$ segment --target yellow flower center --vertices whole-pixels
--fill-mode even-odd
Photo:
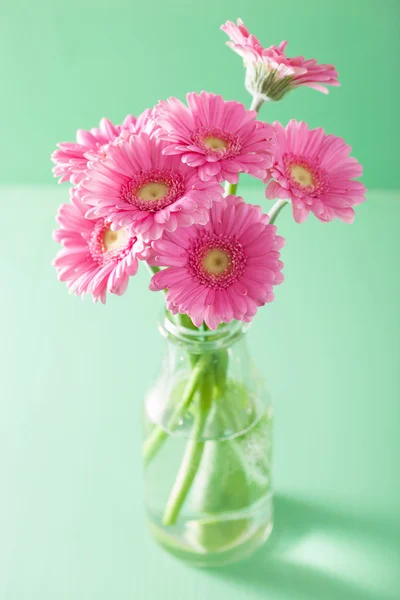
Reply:
[[[222,250],[218,249],[214,249],[207,252],[202,261],[202,266],[209,274],[214,275],[219,275],[225,272],[229,268],[230,264],[230,257],[228,253]]]
[[[294,181],[300,185],[304,187],[310,187],[314,186],[314,181],[312,173],[304,167],[299,165],[291,165],[291,176]]]
[[[112,231],[111,229],[107,229],[104,234],[103,239],[103,244],[107,251],[114,250],[125,246],[128,241],[128,235],[127,230],[123,228],[116,231]]]
[[[138,197],[145,201],[154,202],[159,200],[165,197],[168,193],[168,187],[165,183],[159,182],[151,182],[141,187],[137,193]]]
[[[224,140],[220,138],[212,136],[208,136],[203,139],[203,142],[206,147],[213,150],[223,150],[227,148],[228,147],[228,143]]]

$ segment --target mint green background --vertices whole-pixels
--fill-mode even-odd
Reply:
[[[399,242],[400,193],[389,189],[398,187],[398,40],[399,2],[393,1],[213,2],[190,3],[71,2],[3,3],[0,8],[0,194],[1,206],[0,273],[1,288],[0,401],[0,600],[8,600],[304,600],[397,600],[400,586],[400,485],[398,467],[400,452],[400,319]],[[160,98],[205,88],[248,103],[240,58],[224,47],[225,35],[217,29],[224,20],[240,16],[267,43],[289,38],[291,51],[337,64],[343,86],[326,97],[308,89],[298,90],[283,101],[263,108],[263,118],[285,122],[292,116],[344,136],[366,168],[364,181],[372,190],[352,226],[337,222],[324,226],[312,218],[297,227],[287,209],[280,218],[279,230],[288,240],[283,252],[286,282],[277,290],[277,301],[260,311],[248,336],[254,358],[268,380],[275,406],[275,451],[276,527],[270,542],[252,558],[237,566],[206,572],[190,569],[162,552],[149,538],[144,523],[140,452],[140,412],[145,390],[156,374],[163,350],[155,324],[162,303],[162,295],[146,292],[147,273],[142,269],[122,298],[111,297],[104,308],[69,296],[49,264],[57,248],[50,236],[58,204],[67,200],[67,186],[59,187],[51,180],[48,156],[57,141],[72,139],[76,127],[92,127],[103,114],[119,122],[127,111],[137,113]],[[262,185],[244,180],[240,191],[249,202],[263,203]]]
[[[137,114],[160,99],[173,95],[183,98],[188,91],[205,89],[249,103],[250,99],[243,86],[243,70],[240,58],[224,46],[227,36],[218,28],[222,23],[240,15],[251,30],[267,45],[289,39],[289,53],[318,58],[320,62],[335,63],[343,87],[333,88],[327,98],[310,89],[299,89],[280,103],[265,107],[261,117],[286,123],[291,118],[305,120],[312,126],[322,126],[328,131],[344,137],[354,147],[354,153],[366,167],[365,182],[369,188],[393,188],[398,186],[398,140],[400,132],[398,113],[399,81],[398,77],[400,8],[399,0],[293,0],[277,1],[203,0],[197,3],[180,0],[146,2],[90,0],[43,0],[35,2],[3,0],[0,7],[0,182],[50,182],[48,157],[58,141],[71,141],[77,128],[91,128],[104,115],[119,123],[128,111]]]

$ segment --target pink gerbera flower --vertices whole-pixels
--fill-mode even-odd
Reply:
[[[242,20],[238,18],[236,26],[231,20],[220,27],[229,36],[230,41],[226,44],[242,57],[247,68],[246,79],[246,87],[253,96],[258,94],[266,100],[280,100],[288,90],[301,86],[307,86],[324,93],[328,93],[327,85],[335,86],[339,85],[337,72],[333,65],[320,64],[314,59],[306,59],[300,56],[292,58],[287,57],[285,53],[287,41],[283,41],[279,46],[272,45],[266,48],[262,46],[257,38],[249,33]]]
[[[283,281],[281,270],[283,266],[279,259],[279,251],[285,240],[276,234],[276,227],[268,224],[268,217],[262,214],[260,207],[247,204],[240,197],[228,196],[211,208],[209,222],[205,227],[194,226],[172,233],[168,233],[160,240],[152,243],[152,264],[167,267],[153,276],[150,289],[157,291],[167,289],[167,307],[173,313],[188,314],[198,328],[203,321],[213,330],[222,322],[229,322],[233,320],[251,321],[259,307],[274,299],[273,286]]]
[[[57,220],[61,227],[53,233],[54,239],[63,245],[63,249],[58,253],[53,263],[56,268],[60,280],[66,282],[69,288],[75,291],[76,295],[92,294],[94,301],[100,300],[105,304],[107,291],[114,294],[121,295],[125,292],[130,277],[136,273],[138,268],[138,258],[144,258],[145,249],[143,243],[135,236],[130,234],[125,228],[115,231],[111,230],[109,222],[105,219],[90,220],[85,217],[87,206],[80,200],[75,192],[75,188],[71,188],[71,204],[61,204],[58,213]]]
[[[107,158],[89,164],[89,168],[86,172],[87,177],[82,183],[82,196],[85,202],[92,206],[85,215],[89,218],[103,217],[112,223],[112,228],[129,227],[148,240],[159,239],[164,230],[174,231],[179,227],[186,227],[196,223],[205,223],[208,218],[208,210],[213,202],[222,199],[223,189],[216,181],[202,182],[198,175],[197,171],[182,163],[179,156],[165,156],[163,152],[167,144],[144,133],[127,137],[122,136],[107,148]]]
[[[220,182],[226,180],[236,184],[238,180],[238,173],[244,172],[256,177],[264,178],[265,171],[271,163],[271,140],[273,131],[270,125],[256,120],[256,111],[247,111],[242,104],[235,101],[225,101],[221,96],[204,92],[200,94],[192,93],[187,94],[188,107],[175,98],[160,102],[154,110],[154,117],[160,127],[155,134],[167,142],[164,153],[179,156],[184,163],[197,168],[200,177],[204,182],[215,178]]]
[[[257,60],[261,58],[264,49],[257,37],[251,34],[242,20],[239,17],[236,24],[231,21],[228,21],[221,26],[221,30],[225,32],[231,40],[225,43],[246,61],[253,60]]]
[[[291,200],[295,219],[299,224],[306,219],[310,210],[320,221],[331,221],[336,217],[350,224],[354,218],[354,211],[352,207],[364,201],[366,189],[361,182],[353,180],[362,175],[362,167],[355,158],[349,156],[351,149],[342,138],[326,134],[322,128],[310,130],[306,123],[291,120],[285,129],[278,121],[274,123],[277,139],[275,150],[274,164],[268,175],[267,181],[272,176],[275,180],[268,184],[265,195],[269,199],[281,198]]]
[[[87,169],[88,161],[105,155],[109,143],[112,142],[124,131],[137,134],[143,130],[150,134],[153,130],[155,125],[151,118],[151,111],[148,109],[137,118],[129,114],[125,119],[122,125],[115,125],[109,120],[105,118],[102,119],[98,128],[93,128],[89,131],[83,130],[78,130],[76,136],[76,143],[72,142],[63,142],[57,145],[59,149],[52,154],[51,158],[55,165],[53,169],[53,173],[55,177],[60,177],[59,183],[69,181],[73,184],[79,184],[85,177],[84,171]]]

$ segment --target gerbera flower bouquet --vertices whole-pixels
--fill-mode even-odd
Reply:
[[[139,268],[146,267],[150,275],[149,290],[161,292],[165,300],[165,312],[158,326],[168,344],[161,373],[145,399],[145,435],[143,448],[148,518],[154,537],[171,552],[196,564],[219,564],[239,559],[265,541],[272,529],[271,459],[271,401],[246,349],[245,332],[259,308],[274,300],[274,287],[283,281],[281,254],[284,243],[275,223],[283,206],[291,205],[294,219],[301,224],[311,213],[323,223],[337,218],[350,223],[354,217],[354,206],[365,200],[365,187],[356,179],[363,171],[343,139],[293,120],[286,126],[261,120],[257,114],[263,104],[279,100],[296,88],[304,85],[327,94],[327,85],[339,86],[336,69],[312,59],[286,57],[286,42],[265,48],[240,20],[221,26],[229,37],[228,45],[243,58],[246,71],[245,84],[252,97],[251,108],[209,92],[189,93],[184,103],[173,97],[145,110],[138,118],[128,115],[120,126],[104,119],[90,131],[78,130],[75,143],[61,143],[52,156],[55,174],[63,182],[71,182],[69,201],[60,207],[54,239],[63,246],[53,261],[60,280],[78,295],[88,295],[104,304],[108,294],[122,295]],[[260,180],[260,206],[250,204],[237,194],[240,172]],[[276,200],[269,212],[267,200]]]

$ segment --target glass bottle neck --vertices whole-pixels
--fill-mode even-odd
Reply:
[[[182,325],[177,317],[167,311],[162,314],[158,324],[159,330],[162,335],[174,344],[185,347],[187,351],[193,354],[202,354],[206,352],[218,350],[229,347],[235,342],[244,336],[248,329],[250,324],[239,321],[233,321],[229,323],[223,323],[214,331],[202,327],[198,328],[193,328]]]

